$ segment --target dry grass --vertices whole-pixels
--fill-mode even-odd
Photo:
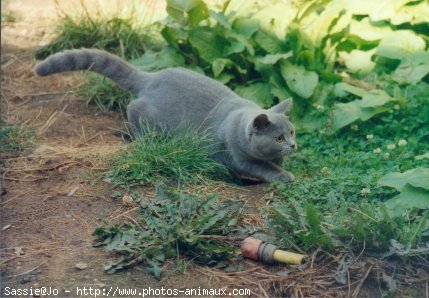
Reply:
[[[198,272],[205,275],[211,280],[228,288],[241,288],[250,289],[252,296],[263,297],[283,296],[292,297],[370,297],[386,295],[389,289],[395,291],[399,284],[392,283],[392,276],[397,280],[401,280],[402,285],[419,284],[428,284],[428,272],[424,273],[424,269],[417,269],[417,267],[399,268],[393,263],[374,258],[354,259],[347,271],[347,282],[342,285],[336,281],[339,262],[346,254],[340,254],[333,256],[325,253],[315,252],[308,263],[300,267],[281,265],[269,266],[251,261],[243,262],[247,269],[235,272],[228,272],[207,267],[197,268]]]

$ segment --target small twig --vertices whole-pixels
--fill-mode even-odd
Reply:
[[[375,222],[377,222],[377,220],[373,218],[361,211],[357,209],[350,207],[348,208],[351,210],[359,213],[365,217]]]
[[[27,191],[29,192],[25,192],[17,195],[6,201],[1,203],[1,205],[5,205],[10,202],[18,198],[19,197],[32,193],[32,191]]]
[[[429,282],[426,282],[426,298],[429,298]]]
[[[21,179],[9,177],[4,176],[3,179],[6,180],[22,182],[33,182],[45,179],[49,179],[51,177],[39,177],[36,179]]]
[[[351,297],[350,294],[351,296],[351,291],[350,276],[350,272],[348,269],[347,271],[348,287],[348,296],[346,297]]]
[[[358,262],[357,261],[361,256],[365,250],[366,246],[366,243],[364,239],[363,244],[363,248],[362,250],[357,257],[353,262],[354,263]]]
[[[27,274],[37,269],[41,266],[46,263],[45,261],[43,262],[39,265],[29,270],[15,275],[11,275],[9,278],[15,277]]]
[[[371,265],[358,285],[354,291],[352,295],[352,297],[357,297],[359,293],[364,282],[372,269],[374,265]]]
[[[201,235],[198,237],[209,239],[221,239],[235,241],[241,241],[244,239],[241,237],[226,236],[220,235]]]
[[[124,215],[129,213],[140,208],[139,206],[137,207],[135,207],[120,214],[111,219],[112,221],[122,216],[124,216]]]
[[[134,219],[129,216],[125,215],[121,215],[124,217],[128,219],[134,223],[135,225],[140,226],[140,224]]]
[[[258,283],[258,286],[264,297],[268,298],[270,297],[264,289],[260,283]]]

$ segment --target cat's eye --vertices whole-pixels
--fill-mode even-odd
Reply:
[[[276,138],[276,142],[281,143],[283,143],[285,139],[283,135],[281,135]]]

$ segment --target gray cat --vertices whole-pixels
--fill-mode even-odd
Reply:
[[[137,94],[138,98],[130,103],[126,109],[130,128],[133,135],[138,137],[142,130],[141,125],[150,125],[158,129],[166,129],[171,132],[187,123],[209,133],[214,140],[213,149],[215,153],[213,157],[239,175],[258,178],[268,182],[278,181],[289,182],[294,180],[293,174],[284,170],[280,166],[283,162],[284,156],[289,155],[297,146],[295,140],[295,128],[286,115],[291,108],[292,100],[288,99],[265,111],[253,102],[242,98],[225,86],[213,79],[183,68],[170,68],[152,73],[142,72],[118,57],[101,50],[91,49],[71,50],[52,55],[35,68],[36,75],[44,76],[59,72],[81,70],[90,70],[110,78],[123,88]]]

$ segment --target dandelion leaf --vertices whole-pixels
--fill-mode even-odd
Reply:
[[[401,216],[406,209],[418,208],[416,209],[427,209],[429,206],[429,191],[421,188],[414,187],[409,184],[407,184],[402,188],[402,192],[400,194],[385,202],[385,205],[389,213],[395,216]]]
[[[408,184],[414,187],[417,187],[429,190],[429,168],[415,168],[402,173],[398,172],[393,172],[389,173],[384,176],[379,180],[379,184],[383,186],[393,187],[399,191],[403,191],[403,188]]]

